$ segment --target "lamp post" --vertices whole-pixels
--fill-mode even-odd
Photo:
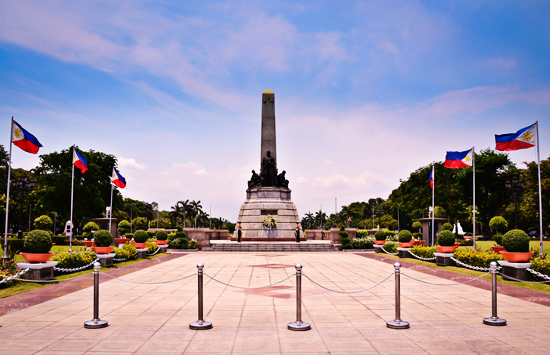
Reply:
[[[23,226],[22,228],[23,215],[24,197],[26,192],[30,192],[34,188],[36,184],[35,180],[29,178],[25,175],[20,176],[22,177],[12,180],[12,183],[16,191],[19,191],[21,195],[21,207],[19,223],[18,238],[22,239],[23,233]]]
[[[385,213],[383,211],[380,207],[379,205],[377,212],[376,210],[376,214],[378,217],[379,221],[378,226],[378,230],[380,227],[380,220],[381,216]]]
[[[518,179],[515,175],[510,182],[510,180],[509,180],[505,182],[506,190],[507,188],[508,192],[512,193],[514,197],[515,209],[515,229],[517,229],[518,228],[517,223],[517,196],[523,192],[524,188],[524,181],[522,180],[518,180]]]

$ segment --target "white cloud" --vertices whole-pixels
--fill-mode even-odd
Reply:
[[[142,163],[142,164],[135,162],[137,161],[133,158],[128,158],[121,157],[117,158],[119,168],[121,169],[138,170],[145,170],[147,169],[147,165]]]

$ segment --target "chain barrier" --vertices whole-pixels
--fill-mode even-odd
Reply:
[[[295,277],[295,274],[293,274],[284,279],[274,283],[265,286],[255,287],[244,287],[232,285],[218,280],[212,277],[205,273],[203,274],[214,281],[229,287],[246,290],[262,289],[263,288],[271,287],[275,285],[279,284],[293,277]]]
[[[97,258],[89,264],[81,267],[75,268],[59,268],[54,266],[53,268],[55,271],[66,272],[74,272],[83,270],[91,266],[97,261],[99,261],[99,258]]]
[[[404,273],[400,273],[402,275],[416,281],[426,284],[437,286],[453,286],[470,283],[481,278],[490,273],[490,271],[487,272],[475,278],[461,282],[457,282],[448,284],[445,284],[433,283],[415,278]]]
[[[6,277],[0,281],[0,284],[5,283],[6,283],[15,279],[18,280],[19,276],[23,275],[24,274],[30,270],[30,268],[27,268],[13,275]]]
[[[500,272],[496,272],[499,274],[503,277],[507,279],[513,280],[513,281],[529,283],[536,284],[542,284],[550,282],[550,280],[542,281],[527,281],[518,279],[504,274]]]
[[[380,285],[386,281],[392,276],[395,274],[393,273],[392,273],[388,275],[388,276],[378,283],[368,288],[356,291],[343,291],[331,289],[327,287],[323,286],[316,282],[307,275],[303,274],[307,279],[317,286],[329,291],[342,294],[355,294],[368,291]]]
[[[385,250],[382,244],[381,249],[386,253],[392,255],[398,255],[398,253],[391,253]]]
[[[139,284],[166,284],[174,282],[183,280],[198,275],[195,273],[191,274],[191,275],[167,281],[151,282],[144,282],[129,280],[124,279],[113,276],[104,272],[99,272],[99,273],[109,277],[111,278],[130,283]]]
[[[486,268],[474,266],[464,263],[451,256],[450,259],[452,260],[459,265],[477,271],[483,271],[487,272],[491,270],[490,268]],[[497,270],[501,270],[501,266],[497,266]]]
[[[157,250],[151,254],[147,254],[147,256],[152,256],[156,254],[160,251],[160,247],[157,247]]]
[[[546,275],[531,269],[532,268],[526,268],[527,271],[533,274],[546,280],[550,280],[550,277]]]
[[[129,260],[128,258],[119,259],[113,258],[113,261],[117,262],[121,262]]]
[[[411,250],[408,250],[409,253],[416,258],[422,260],[427,261],[431,261],[436,260],[436,257],[428,258],[424,258],[414,254],[414,253],[411,252]]]
[[[69,278],[60,279],[42,280],[33,280],[21,279],[17,278],[17,280],[25,282],[44,283],[50,283],[63,282],[88,276],[93,275],[93,272],[90,273],[73,277]]]

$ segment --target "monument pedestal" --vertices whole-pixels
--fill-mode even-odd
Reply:
[[[409,252],[410,248],[404,248],[398,247],[397,250],[398,250],[398,254],[399,258],[408,258],[410,257],[410,253]]]
[[[526,281],[530,279],[531,275],[526,269],[530,267],[532,263],[526,262],[517,263],[513,262],[509,262],[504,260],[499,260],[498,263],[502,268],[502,273],[504,277],[508,276],[515,279]]]
[[[20,276],[21,279],[37,281],[42,280],[49,280],[53,279],[54,273],[53,267],[59,262],[49,261],[42,263],[29,263],[25,262],[21,263],[17,263],[18,267],[23,270],[29,268],[30,270]]]
[[[374,247],[374,251],[377,253],[385,253],[382,249],[383,245],[376,245],[375,243]]]
[[[436,258],[436,265],[441,266],[455,266],[455,262],[450,258],[453,256],[453,253],[433,253]]]
[[[164,245],[159,245],[158,244],[159,250],[160,248],[159,253],[166,253],[168,249],[168,245],[166,244]]]
[[[99,260],[101,266],[104,267],[112,266],[113,265],[113,261],[115,254],[111,253],[107,254],[96,254],[96,255]]]
[[[145,259],[147,256],[147,248],[137,248],[137,253],[136,251],[137,257],[138,258],[140,258]]]
[[[242,230],[242,241],[296,241],[296,226],[298,221],[300,221],[297,210],[294,204],[291,200],[291,190],[283,187],[255,187],[247,190],[247,198],[241,207],[238,218],[241,222]],[[263,227],[263,221],[268,215],[272,216],[276,222],[276,227],[270,230]],[[304,240],[303,234],[300,230],[300,240]]]

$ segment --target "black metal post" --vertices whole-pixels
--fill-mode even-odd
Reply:
[[[198,279],[198,321],[189,323],[189,328],[195,330],[203,330],[210,329],[213,327],[212,323],[204,320],[203,311],[203,272],[204,266],[201,262],[197,265],[198,273],[197,271]]]
[[[104,320],[99,319],[99,279],[100,263],[95,261],[94,266],[94,289],[93,312],[93,319],[84,323],[84,327],[90,329],[94,329],[103,328],[108,326],[108,322]]]
[[[301,308],[302,308],[301,303],[301,287],[302,265],[297,263],[295,267],[296,269],[296,321],[288,324],[287,326],[289,330],[300,331],[306,331],[311,329],[311,324],[302,321]]]
[[[490,271],[492,275],[492,317],[483,319],[483,323],[487,325],[498,326],[504,326],[507,324],[506,320],[502,319],[497,316],[497,281],[496,277],[497,269],[497,262],[490,262]]]
[[[410,323],[405,321],[401,320],[400,309],[400,269],[401,265],[398,262],[394,264],[395,274],[395,319],[386,323],[388,328],[397,329],[406,329],[410,327]]]

